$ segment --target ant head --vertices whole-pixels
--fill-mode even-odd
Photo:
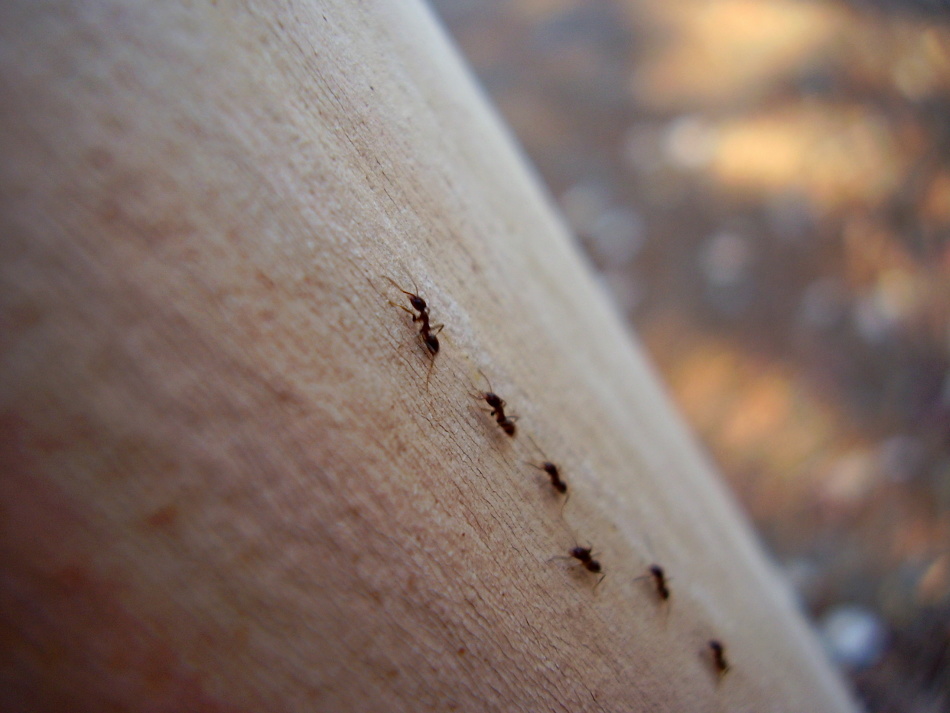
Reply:
[[[542,463],[541,468],[549,475],[554,479],[559,480],[560,476],[557,466],[550,462],[546,461]]]
[[[590,559],[592,551],[592,547],[588,547],[574,546],[570,551],[570,555],[580,560],[584,561]]]
[[[504,407],[504,403],[502,399],[496,394],[490,391],[484,392],[483,396],[488,405],[495,409],[499,409]]]
[[[649,571],[654,578],[662,579],[664,576],[664,572],[663,568],[658,565],[654,564],[649,567]]]
[[[437,354],[440,348],[440,344],[438,339],[435,335],[430,333],[425,336],[423,341],[427,349],[433,356]]]
[[[409,300],[412,307],[419,312],[422,313],[427,311],[427,304],[424,299],[415,294],[407,293],[409,296]]]

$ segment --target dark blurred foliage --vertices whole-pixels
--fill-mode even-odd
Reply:
[[[653,357],[685,415],[707,444],[838,661],[870,711],[950,711],[950,3],[941,1],[837,3],[791,0],[434,0],[434,5],[546,183],[603,281]]]

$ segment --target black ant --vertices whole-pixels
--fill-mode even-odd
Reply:
[[[540,466],[529,462],[528,464],[537,469],[547,473],[550,479],[552,487],[560,494],[566,494],[568,489],[566,483],[561,479],[557,465],[545,460]]]
[[[602,573],[602,567],[599,561],[593,558],[592,553],[592,547],[585,547],[576,546],[569,551],[570,556],[578,560],[585,569],[592,573],[597,574]],[[594,588],[602,582],[607,574],[603,573]]]
[[[657,564],[653,564],[648,569],[648,574],[641,577],[637,577],[635,581],[648,577],[652,577],[655,589],[658,595],[662,601],[667,601],[671,598],[671,593],[668,586],[668,580],[662,567]]]
[[[440,324],[436,325],[430,325],[430,317],[426,301],[417,294],[405,290],[390,277],[382,276],[396,288],[409,297],[409,302],[413,309],[417,311],[418,315],[413,314],[411,310],[390,300],[390,304],[403,310],[412,315],[412,322],[421,322],[420,335],[426,348],[433,357],[439,352],[440,344],[436,335],[443,329],[444,325]]]
[[[593,559],[592,552],[592,547],[585,547],[576,546],[569,551],[570,556],[579,560],[585,568],[592,572],[597,573],[601,573],[601,565],[597,560]]]
[[[723,645],[720,641],[713,639],[707,643],[712,653],[714,665],[720,678],[729,671],[731,667],[726,658],[725,653],[725,649]]]
[[[529,462],[525,462],[531,466],[546,473],[549,477],[554,490],[561,494],[566,494],[568,489],[567,485],[562,479],[558,467],[552,462],[545,460],[539,465]],[[528,437],[539,451],[540,450],[533,438],[529,435]]]
[[[603,571],[601,563],[592,556],[592,547],[582,547],[578,545],[569,550],[568,557],[557,557],[554,559],[575,559],[588,571],[595,574],[602,574],[595,586],[595,590],[607,575]]]
[[[514,437],[516,433],[515,418],[510,418],[505,415],[504,408],[508,404],[493,392],[491,382],[484,373],[479,370],[479,372],[485,380],[490,390],[486,392],[478,392],[476,397],[485,400],[488,405],[492,408],[490,415],[494,417],[497,423],[509,437]]]

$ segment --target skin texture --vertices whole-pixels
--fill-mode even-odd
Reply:
[[[424,7],[408,2],[19,2],[0,4],[0,248],[3,288],[0,292],[0,709],[39,711],[753,711],[851,711],[852,706],[719,483],[672,410],[640,352],[594,284],[543,194]],[[388,303],[410,304],[383,276],[426,299],[433,324],[445,323],[434,364],[410,315]],[[505,435],[479,399],[482,369],[517,422],[516,437]],[[651,562],[663,562],[673,595],[662,609],[643,574]],[[571,488],[569,504],[528,461],[542,461],[541,448]],[[607,579],[572,564],[569,551],[590,546]],[[707,646],[710,639],[722,640],[732,669],[721,678]]]

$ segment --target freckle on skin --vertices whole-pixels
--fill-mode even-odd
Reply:
[[[151,513],[145,520],[146,525],[151,529],[166,529],[175,523],[178,517],[178,512],[176,507],[172,505],[168,505],[160,508]]]
[[[114,161],[111,152],[104,148],[100,147],[94,147],[87,153],[87,158],[92,168],[99,171],[103,171],[110,167]]]
[[[266,289],[271,290],[275,289],[276,284],[269,276],[259,269],[256,273],[256,276],[258,280]]]
[[[59,570],[51,577],[51,581],[56,585],[63,594],[76,594],[89,586],[89,576],[84,568],[77,566],[68,566]]]
[[[8,334],[14,335],[25,332],[38,325],[43,321],[43,312],[35,305],[25,302],[18,304],[12,305],[7,311],[4,327]]]

